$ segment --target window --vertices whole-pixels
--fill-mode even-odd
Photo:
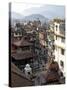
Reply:
[[[27,73],[30,75],[30,72]]]
[[[65,24],[60,24],[59,29],[60,27],[60,32],[61,34],[65,34]]]
[[[64,55],[64,49],[61,49],[61,54]]]
[[[62,37],[61,40],[61,42],[65,42],[65,38]]]
[[[56,32],[58,27],[56,24]]]
[[[63,68],[64,67],[64,63],[61,59],[60,64]]]
[[[19,35],[23,34],[20,32],[19,32],[18,31]]]
[[[15,32],[14,35],[17,35],[17,32]]]
[[[17,53],[23,52],[22,51],[22,50],[19,46],[17,49]]]
[[[57,37],[56,35],[56,39],[57,41]]]
[[[55,46],[53,44],[53,50],[55,50]]]

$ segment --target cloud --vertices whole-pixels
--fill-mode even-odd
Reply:
[[[35,4],[21,3],[13,3],[12,6],[12,11],[18,13],[23,14],[21,15],[27,16],[33,14],[40,14],[48,18],[59,17],[64,18],[65,16],[65,7],[64,6],[54,5],[47,5],[39,4]]]
[[[40,7],[42,5],[38,4],[33,4],[21,3],[12,3],[12,9],[11,7],[12,10],[10,11],[18,13],[23,14],[23,11],[27,9],[30,9],[36,7]]]

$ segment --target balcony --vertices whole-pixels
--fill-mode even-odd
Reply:
[[[59,41],[56,40],[54,43],[54,45],[58,46],[59,47],[64,49],[65,47],[65,43],[63,43]]]

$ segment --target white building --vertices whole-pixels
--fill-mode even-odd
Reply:
[[[51,25],[51,30],[55,31],[54,32],[54,44],[55,48],[54,53],[55,57],[55,61],[57,61],[59,65],[60,69],[63,73],[65,76],[65,22],[66,21],[57,19],[53,21],[53,25]]]
[[[25,75],[30,78],[30,77],[32,74],[32,69],[29,64],[26,64],[25,69],[24,67],[25,73]]]

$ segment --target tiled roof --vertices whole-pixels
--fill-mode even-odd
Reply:
[[[25,76],[25,75],[15,64],[11,63],[11,86],[15,87],[16,85],[16,87],[19,86],[28,86],[33,85],[33,83],[30,79]]]
[[[32,44],[22,38],[20,41],[17,41],[13,43],[14,45],[19,46],[28,46],[32,45]]]
[[[16,60],[20,60],[32,58],[36,55],[34,54],[30,51],[26,51],[24,52],[17,52],[12,54],[11,56]]]

